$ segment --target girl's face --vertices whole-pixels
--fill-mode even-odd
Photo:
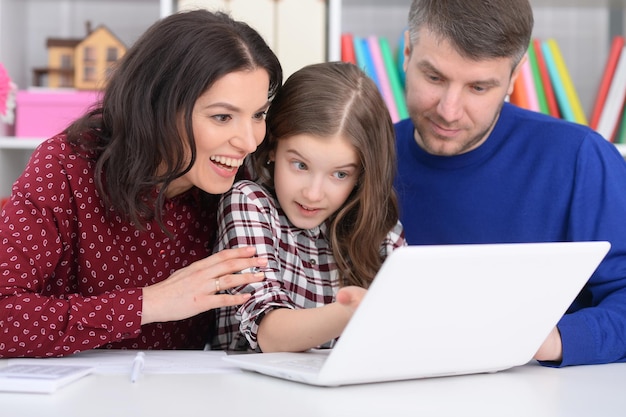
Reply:
[[[197,99],[192,113],[193,132],[196,142],[197,158],[189,172],[171,183],[166,193],[168,197],[175,196],[195,186],[210,194],[220,194],[226,192],[232,185],[237,171],[247,155],[253,152],[262,141],[266,132],[265,114],[268,107],[269,75],[263,68],[250,71],[242,71],[230,73],[219,79]]]
[[[351,142],[341,135],[322,138],[306,134],[302,134],[279,140],[277,146],[270,159],[274,160],[274,184],[278,200],[288,219],[297,227],[303,229],[310,229],[320,225],[343,205],[356,185],[360,172],[360,164],[358,156]]]

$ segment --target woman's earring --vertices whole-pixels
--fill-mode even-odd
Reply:
[[[270,165],[272,161],[268,159],[266,162],[266,165]]]

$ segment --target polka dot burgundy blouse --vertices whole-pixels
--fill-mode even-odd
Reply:
[[[74,153],[61,135],[43,143],[34,153],[25,171],[13,186],[12,196],[0,215],[0,357],[39,356],[60,356],[98,347],[144,349],[168,349],[201,348],[208,335],[208,316],[204,315],[178,322],[154,323],[140,327],[142,304],[142,287],[164,280],[175,271],[209,255],[211,249],[208,241],[214,229],[214,208],[201,209],[196,188],[167,202],[163,221],[174,237],[170,238],[154,222],[147,224],[146,231],[139,231],[130,224],[115,216],[106,216],[94,183],[93,162]]]

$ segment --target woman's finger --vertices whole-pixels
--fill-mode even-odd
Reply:
[[[257,272],[255,273],[251,273],[233,274],[225,275],[214,279],[209,283],[210,288],[209,290],[216,293],[225,290],[237,287],[256,282],[262,281],[264,277],[264,272]]]
[[[240,248],[230,249],[223,250],[213,255],[195,262],[188,266],[190,272],[205,272],[209,271],[212,276],[216,277],[240,272],[247,269],[252,269],[258,267],[263,267],[267,265],[267,259],[264,257],[252,257],[256,252],[254,247],[244,247]]]

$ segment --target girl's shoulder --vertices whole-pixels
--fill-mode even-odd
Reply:
[[[223,200],[226,205],[236,204],[241,205],[245,204],[248,205],[252,204],[257,206],[276,210],[278,207],[278,203],[275,197],[271,191],[263,186],[251,180],[241,180],[236,182],[228,192],[224,194]]]
[[[394,249],[402,246],[406,246],[407,244],[404,233],[404,228],[400,220],[398,220],[392,229],[388,233],[384,244],[391,245]]]

